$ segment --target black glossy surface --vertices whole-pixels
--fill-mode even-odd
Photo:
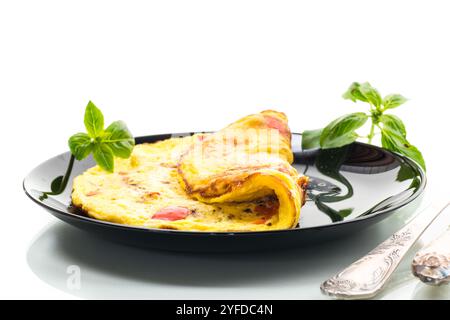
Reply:
[[[360,143],[356,143],[337,149],[300,151],[301,136],[293,133],[293,149],[295,156],[294,166],[311,178],[307,202],[301,212],[300,224],[297,228],[290,230],[255,232],[218,233],[149,229],[134,227],[99,221],[77,214],[70,207],[71,179],[93,165],[92,159],[87,159],[80,162],[76,161],[66,189],[55,195],[49,195],[46,199],[42,199],[42,191],[49,191],[53,180],[66,172],[70,158],[70,153],[66,153],[48,160],[34,169],[24,180],[24,189],[30,198],[48,210],[55,216],[77,227],[114,241],[141,246],[167,250],[223,252],[230,251],[264,250],[299,246],[318,241],[322,241],[350,234],[381,220],[397,209],[409,203],[421,194],[426,182],[425,176],[419,167],[410,160],[377,147]],[[137,143],[150,142],[171,138],[170,134],[135,138]]]

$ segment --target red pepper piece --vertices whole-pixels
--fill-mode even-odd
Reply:
[[[152,219],[157,219],[162,220],[173,221],[185,219],[188,215],[192,213],[192,211],[186,208],[182,207],[173,206],[169,206],[169,207],[164,208],[155,213],[152,217]]]

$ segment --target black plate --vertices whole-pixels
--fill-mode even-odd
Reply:
[[[24,190],[29,197],[58,218],[79,228],[111,240],[133,245],[167,250],[184,251],[227,252],[295,247],[326,240],[356,232],[387,217],[391,213],[415,199],[422,193],[426,183],[425,175],[418,165],[409,159],[374,146],[357,142],[338,149],[301,151],[301,135],[293,134],[293,150],[295,157],[294,165],[297,169],[310,177],[311,181],[308,190],[308,199],[302,210],[299,226],[295,229],[274,231],[254,232],[202,232],[150,229],[117,224],[92,219],[77,213],[70,205],[72,178],[95,164],[91,158],[79,162],[75,161],[68,185],[62,193],[42,200],[42,191],[48,191],[53,180],[66,172],[70,157],[68,152],[50,159],[35,168],[24,180]],[[170,138],[171,134],[136,137],[136,143],[153,142]],[[173,134],[178,136],[187,134]]]

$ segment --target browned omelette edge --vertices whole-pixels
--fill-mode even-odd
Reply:
[[[293,160],[291,145],[291,132],[287,123],[287,119],[286,114],[271,110],[267,110],[258,114],[250,115],[239,120],[225,128],[240,128],[253,125],[257,128],[276,128],[280,133],[281,140],[289,147],[290,154],[285,164],[281,163],[275,166],[269,164],[265,165],[241,167],[235,167],[213,175],[209,177],[209,181],[205,184],[201,185],[193,186],[187,178],[190,176],[183,171],[183,159],[193,151],[194,146],[190,146],[180,157],[177,170],[180,178],[180,182],[188,195],[197,200],[208,203],[233,202],[233,194],[237,194],[238,198],[243,195],[241,188],[248,185],[260,175],[272,176],[272,183],[260,184],[259,189],[267,188],[271,189],[275,192],[281,205],[280,192],[280,186],[284,194],[288,196],[287,204],[283,206],[285,210],[282,211],[280,205],[278,216],[281,222],[280,228],[292,228],[296,226],[298,222],[301,208],[305,203],[306,199],[306,189],[308,182],[308,178],[299,174],[290,164]],[[256,122],[252,122],[252,117],[256,118]],[[286,223],[286,219],[290,219],[290,223]],[[297,194],[294,197],[292,191]],[[281,221],[281,215],[283,215],[283,221]],[[261,116],[264,120],[261,122]],[[294,192],[293,188],[298,190]]]

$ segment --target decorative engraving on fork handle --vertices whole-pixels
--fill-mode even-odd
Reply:
[[[432,215],[420,215],[413,220],[374,249],[365,256],[357,261],[322,284],[321,289],[323,293],[339,298],[350,299],[362,299],[372,297],[378,293],[395,270],[406,253],[416,241],[427,227],[448,205],[448,203],[442,210],[438,210],[433,206],[429,209],[437,211]]]

